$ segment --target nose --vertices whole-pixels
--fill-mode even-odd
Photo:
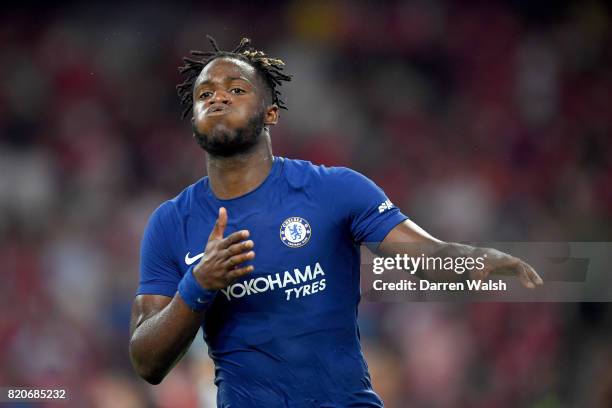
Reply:
[[[225,104],[229,104],[231,101],[229,93],[222,90],[216,90],[213,94],[213,95],[209,100],[209,105],[218,104],[220,103]]]

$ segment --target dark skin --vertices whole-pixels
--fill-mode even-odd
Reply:
[[[268,175],[272,166],[272,153],[269,130],[278,120],[278,107],[272,104],[261,79],[253,67],[242,61],[231,58],[220,58],[212,61],[203,69],[194,86],[193,124],[197,131],[213,139],[231,141],[235,134],[234,129],[244,128],[252,118],[261,113],[264,125],[254,144],[247,150],[228,157],[206,153],[208,177],[214,194],[220,199],[232,199],[248,193],[258,187]],[[139,295],[134,299],[130,328],[130,354],[133,366],[141,377],[152,384],[158,384],[186,352],[201,325],[204,312],[193,312],[177,293],[174,297],[154,295]],[[377,251],[385,255],[396,255],[398,243],[416,244],[401,252],[413,256],[423,253],[439,256],[487,256],[484,270],[471,274],[471,278],[485,278],[492,274],[514,274],[528,289],[542,284],[542,280],[530,266],[519,259],[491,248],[478,248],[441,241],[431,236],[412,221],[407,220],[395,227],[386,237]],[[221,207],[215,226],[209,236],[202,258],[193,271],[195,278],[203,288],[211,290],[222,289],[241,277],[252,272],[253,266],[241,267],[242,263],[255,257],[254,242],[248,239],[250,231],[242,230],[224,237],[228,216],[226,209]],[[458,278],[454,273],[449,280]],[[435,280],[446,279],[437,275]]]
[[[202,71],[194,86],[193,122],[199,132],[208,134],[212,138],[232,137],[231,130],[244,127],[254,115],[263,110],[265,126],[257,142],[250,150],[231,157],[216,157],[207,153],[207,169],[211,187],[215,195],[222,199],[231,199],[245,194],[259,186],[268,175],[272,165],[272,153],[268,127],[276,124],[278,120],[278,107],[273,104],[267,104],[268,96],[254,68],[243,62],[235,59],[219,58],[208,64]],[[141,377],[152,384],[159,384],[165,376],[187,350],[200,326],[204,314],[192,311],[176,293],[173,298],[157,295],[138,295],[133,302],[130,330],[130,354],[133,366]],[[248,240],[249,232],[244,230],[224,237],[228,214],[225,209],[221,207],[217,221],[205,247],[205,255],[194,269],[194,275],[203,288],[214,290],[223,288],[240,277],[251,272],[253,267],[235,269],[235,266],[255,257],[253,241]]]

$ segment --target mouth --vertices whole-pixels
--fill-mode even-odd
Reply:
[[[221,105],[216,105],[209,107],[206,111],[206,115],[209,116],[215,116],[222,115],[226,113],[230,110],[227,106]]]

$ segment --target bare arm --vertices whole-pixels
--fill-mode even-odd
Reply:
[[[483,270],[474,270],[470,272],[469,278],[483,279],[492,274],[508,274],[515,275],[525,287],[534,288],[544,282],[530,265],[520,259],[492,248],[484,248],[454,243],[447,243],[433,237],[412,221],[406,220],[395,227],[389,233],[379,247],[378,252],[385,256],[392,256],[398,253],[416,257],[422,254],[426,256],[433,256],[445,258],[470,257],[474,258],[483,257],[485,261]],[[457,281],[467,278],[449,270],[419,271],[422,277],[429,280],[442,281]]]
[[[132,364],[139,375],[148,382],[152,384],[159,384],[165,376],[184,354],[187,350],[194,338],[202,321],[202,313],[192,311],[177,294],[173,298],[157,295],[138,295],[134,301],[132,309],[130,328],[130,342],[129,347]]]
[[[187,351],[196,334],[204,316],[204,311],[195,311],[191,309],[178,292],[172,297],[153,295],[140,295],[135,298],[132,309],[130,328],[130,340],[129,347],[132,364],[139,375],[151,384],[159,384],[166,375]],[[214,291],[225,287],[240,277],[253,271],[253,266],[239,267],[240,264],[254,258],[253,241],[247,239],[250,233],[245,230],[236,232],[223,239],[223,235],[227,224],[227,211],[221,207],[217,221],[210,235],[202,258],[192,273],[201,289]]]

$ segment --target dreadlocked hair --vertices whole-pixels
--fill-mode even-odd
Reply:
[[[181,117],[186,118],[192,110],[193,106],[193,89],[195,81],[205,66],[213,60],[222,57],[229,57],[238,59],[246,62],[255,68],[264,80],[270,92],[272,103],[276,104],[279,108],[287,110],[285,102],[280,98],[281,94],[276,87],[282,85],[282,81],[291,81],[291,76],[283,73],[284,62],[280,59],[272,58],[268,56],[262,51],[256,50],[252,48],[250,39],[246,38],[242,38],[238,46],[232,51],[224,51],[220,50],[214,38],[207,35],[207,38],[213,47],[213,51],[206,52],[194,50],[190,51],[191,57],[183,57],[184,65],[178,68],[179,72],[186,77],[185,81],[176,86],[177,90],[183,109]]]

